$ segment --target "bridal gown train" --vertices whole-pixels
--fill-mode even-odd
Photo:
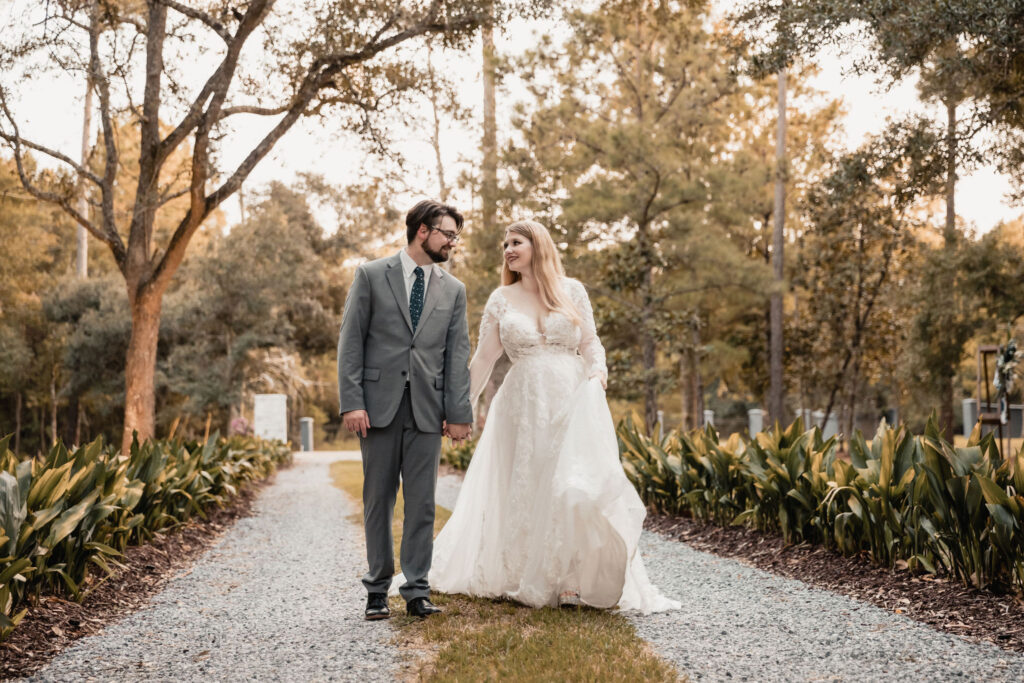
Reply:
[[[487,597],[506,597],[533,607],[557,605],[560,592],[577,591],[582,603],[599,608],[617,607],[646,613],[678,608],[679,603],[663,596],[649,580],[637,548],[646,509],[621,468],[614,426],[597,373],[606,373],[604,351],[596,334],[591,305],[582,283],[565,277],[562,283],[583,319],[579,326],[558,311],[545,316],[539,328],[534,318],[512,308],[500,287],[492,293],[484,310],[479,345],[470,367],[474,405],[503,351],[513,362],[495,395],[451,517],[436,539],[429,581],[433,590]]]

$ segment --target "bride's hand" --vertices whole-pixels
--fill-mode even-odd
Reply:
[[[590,379],[595,379],[595,378],[599,380],[604,390],[607,390],[607,379],[603,372],[595,372],[590,375]]]

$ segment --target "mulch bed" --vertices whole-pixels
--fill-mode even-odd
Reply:
[[[30,608],[24,619],[6,640],[0,643],[0,678],[6,680],[30,675],[43,667],[61,651],[82,637],[96,633],[140,608],[172,578],[192,563],[240,518],[249,516],[259,491],[274,480],[272,476],[267,480],[245,488],[228,507],[208,511],[207,519],[194,519],[181,528],[165,533],[158,533],[150,543],[127,548],[124,557],[117,559],[128,568],[105,580],[101,571],[87,579],[96,585],[81,604],[69,600],[66,595],[44,594]]]
[[[957,581],[930,575],[915,575],[904,569],[891,570],[873,565],[865,555],[848,557],[811,544],[786,545],[781,537],[742,527],[721,527],[689,518],[652,514],[645,521],[646,528],[687,544],[696,549],[740,561],[757,568],[851,597],[908,617],[943,631],[972,639],[987,641],[1007,650],[1024,652],[1024,600],[1019,594],[984,591],[966,587]]]

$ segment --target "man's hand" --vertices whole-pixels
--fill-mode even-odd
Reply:
[[[469,439],[472,432],[472,425],[467,423],[465,424],[451,424],[445,423],[445,435],[449,437],[456,446]]]
[[[370,427],[370,421],[366,410],[354,410],[342,414],[344,428],[350,432],[355,433],[359,433],[361,437],[365,438],[367,431]]]

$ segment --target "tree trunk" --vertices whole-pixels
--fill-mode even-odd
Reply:
[[[78,397],[75,397],[76,414],[74,436],[73,443],[77,446],[81,445],[82,441],[82,427],[84,410]]]
[[[636,237],[642,262],[642,274],[640,287],[641,307],[640,321],[641,353],[643,367],[644,385],[645,422],[649,434],[653,434],[658,421],[657,380],[657,358],[656,339],[653,327],[657,313],[653,296],[654,256],[649,222],[644,220],[639,223]]]
[[[433,121],[431,136],[431,143],[435,153],[435,163],[437,170],[439,189],[439,198],[441,202],[447,202],[449,191],[447,187],[440,140],[440,111],[438,103],[435,75],[432,59],[432,46],[428,42],[428,57],[427,66],[430,83],[429,94],[431,105]],[[491,76],[491,89],[490,98],[492,107],[491,112],[492,120],[494,115],[493,104],[493,70]],[[486,59],[486,47],[485,49],[485,65],[484,69],[485,77],[485,103],[487,102],[486,85],[487,76]]]
[[[946,210],[944,232],[944,245],[948,250],[957,244],[958,236],[956,228],[955,197],[957,162],[956,158],[957,150],[957,122],[956,103],[948,100],[946,104],[947,114],[947,132],[946,137],[947,151],[947,157],[946,161],[947,169],[945,193],[946,197]]]
[[[483,66],[482,71],[484,100],[483,105],[482,176],[481,196],[482,206],[481,222],[487,253],[498,255],[497,242],[497,159],[495,85],[495,65],[496,57],[493,36],[493,25],[489,22],[482,26],[481,34],[482,38]],[[500,256],[492,256],[486,262],[500,262]],[[495,236],[493,242],[488,238]]]
[[[843,435],[846,442],[849,443],[855,427],[857,410],[859,382],[861,367],[861,354],[859,349],[852,366],[851,376],[849,380],[849,387],[846,410],[845,420],[843,426]]]
[[[701,342],[699,323],[695,321],[690,327],[691,331],[690,343],[683,351],[680,362],[682,398],[683,427],[688,430],[699,428],[703,421],[703,384],[700,369],[700,355],[699,350]]]
[[[79,442],[76,435],[77,427],[79,420],[79,404],[77,395],[71,394],[68,399],[64,414],[63,427],[60,433],[62,439],[68,447],[77,446]]]
[[[957,103],[952,100],[946,100],[947,126],[946,141],[947,147],[945,200],[946,198],[946,212],[944,230],[944,248],[947,255],[951,257],[958,246],[959,237],[956,227],[955,198],[957,163],[956,157],[957,153]],[[940,368],[941,380],[939,395],[940,402],[939,425],[945,439],[949,441],[953,440],[954,402],[953,393],[957,362],[951,359],[948,367]],[[952,272],[948,274],[950,282],[955,283],[958,275]],[[954,286],[953,298],[959,297],[958,287]],[[952,258],[947,258],[945,263],[950,264],[954,262]],[[955,354],[946,354],[947,359]]]
[[[944,438],[951,443],[953,440],[954,409],[953,404],[954,378],[952,374],[946,374],[941,377],[940,393],[939,425]]]
[[[55,445],[58,440],[57,426],[58,422],[57,417],[57,393],[56,388],[57,368],[55,364],[51,371],[50,396],[51,415],[50,416],[50,429],[51,445]]]
[[[783,355],[784,236],[786,164],[785,137],[786,133],[786,72],[783,70],[778,73],[778,106],[776,152],[773,242],[771,259],[773,270],[774,287],[770,299],[770,337],[769,360],[770,365],[769,388],[769,413],[772,420],[785,424],[784,400]]]
[[[644,371],[644,388],[645,422],[648,434],[654,434],[658,420],[656,359],[656,345],[653,335],[645,329],[642,344],[642,359]],[[650,319],[649,311],[645,308],[643,319],[643,324],[645,328],[650,324],[646,321]]]
[[[81,166],[87,166],[91,134],[91,125],[93,101],[93,84],[91,78],[87,78],[83,117],[83,123],[81,147]],[[85,226],[77,225],[77,248],[76,271],[79,278],[84,279],[88,277],[88,234]],[[85,179],[80,177],[79,182],[77,212],[86,217],[89,213],[87,194],[87,184]]]
[[[21,428],[23,401],[23,396],[21,390],[16,393],[15,419],[14,451],[16,455],[20,452]]]
[[[134,297],[130,303],[132,323],[126,362],[125,418],[122,442],[122,453],[129,454],[134,434],[136,432],[140,441],[153,438],[155,431],[155,370],[162,298],[160,294],[148,291]]]

